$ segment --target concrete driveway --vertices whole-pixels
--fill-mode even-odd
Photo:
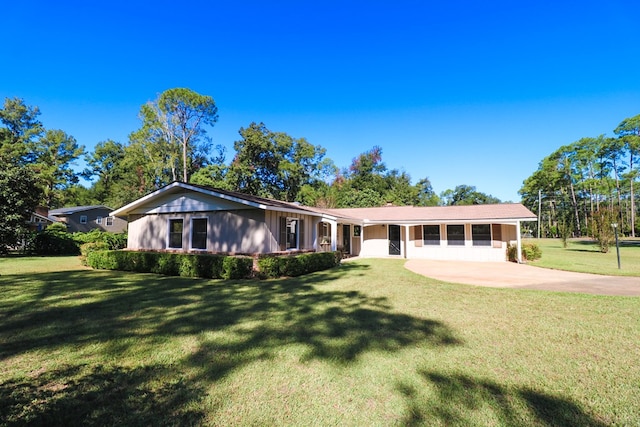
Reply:
[[[447,282],[492,287],[542,290],[568,292],[577,292],[600,295],[635,296],[640,296],[640,277],[629,277],[609,276],[570,272],[540,268],[527,265],[508,262],[469,262],[422,260],[410,260],[405,263],[406,268],[414,272],[428,277]]]

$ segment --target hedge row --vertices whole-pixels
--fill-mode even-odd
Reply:
[[[273,278],[283,276],[296,276],[333,267],[339,263],[340,257],[335,253],[331,252],[306,254],[295,256],[265,256],[258,259],[258,271],[254,271],[254,258],[246,256],[233,256],[210,254],[187,254],[159,252],[116,251],[108,250],[88,251],[86,258],[87,264],[93,268],[98,269],[129,271],[160,274],[173,276],[211,278],[215,279],[239,279],[255,277],[264,278]]]
[[[266,278],[275,278],[284,276],[295,277],[317,271],[325,270],[334,267],[340,263],[341,257],[339,252],[317,252],[315,253],[309,253],[293,256],[263,255],[258,258],[258,265],[260,276]]]

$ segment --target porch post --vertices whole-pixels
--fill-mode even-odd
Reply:
[[[520,223],[520,222],[519,219],[516,223],[517,246],[517,258],[519,264],[523,263],[522,256],[521,230]]]
[[[408,252],[409,242],[409,234],[410,236],[409,227],[410,229],[409,225],[405,225],[405,241],[403,247],[404,245],[404,258],[407,259],[408,257],[407,250]]]
[[[327,220],[331,227],[331,250],[336,252],[337,248],[337,221]]]

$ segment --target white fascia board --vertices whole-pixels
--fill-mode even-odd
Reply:
[[[489,218],[485,219],[476,219],[472,220],[468,219],[452,220],[446,220],[442,219],[419,221],[413,220],[409,221],[403,220],[392,221],[390,220],[386,221],[376,220],[363,220],[365,226],[370,225],[384,225],[388,224],[413,226],[414,225],[445,224],[485,224],[489,223],[496,224],[505,224],[514,225],[518,222],[527,221],[537,221],[537,218],[509,218],[507,219],[503,218],[499,219],[493,218],[494,219]]]
[[[331,216],[317,212],[309,210],[298,209],[273,206],[265,206],[265,209],[272,211],[287,213],[291,213],[312,216],[329,219],[333,220],[336,218]]]

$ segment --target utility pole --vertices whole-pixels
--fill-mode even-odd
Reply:
[[[538,229],[537,238],[540,239],[541,235],[541,191],[539,188],[538,201]]]

